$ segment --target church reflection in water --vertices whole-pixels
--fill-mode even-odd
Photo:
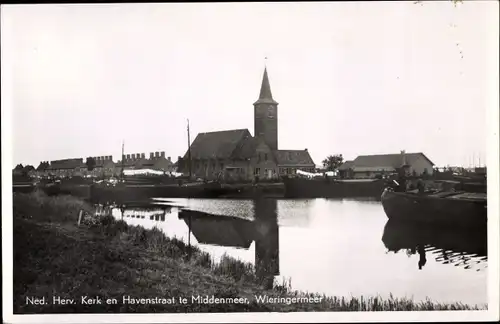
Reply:
[[[192,210],[181,210],[179,213],[179,218],[184,220],[189,229],[192,234],[200,244],[206,244],[247,249],[251,246],[252,242],[255,241],[255,271],[256,275],[262,282],[264,286],[271,287],[275,276],[280,274],[279,267],[279,231],[277,211],[277,200],[262,198],[254,201],[254,221],[236,217],[214,215]]]
[[[487,234],[486,229],[477,231],[440,228],[427,225],[416,225],[411,223],[407,223],[388,221],[385,226],[382,238],[383,243],[388,250],[396,253],[403,249],[409,256],[418,254],[418,267],[421,271],[428,261],[427,258],[432,255],[436,262],[443,264],[449,264],[466,269],[472,269],[479,271],[487,267]]]

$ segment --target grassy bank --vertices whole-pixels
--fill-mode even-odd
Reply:
[[[187,246],[183,241],[169,238],[157,229],[149,230],[107,217],[100,218],[88,217],[77,227],[78,212],[82,209],[92,216],[94,208],[79,199],[69,196],[49,197],[39,192],[29,194],[14,194],[14,313],[75,313],[124,312],[177,312],[314,311],[338,311],[437,310],[451,310],[478,309],[462,304],[443,304],[430,301],[416,302],[409,299],[370,297],[327,297],[322,295],[293,292],[285,285],[277,285],[271,290],[264,289],[254,274],[251,265],[226,257],[220,263],[214,264],[209,254]],[[246,298],[248,303],[207,304],[191,301],[191,295],[225,298]],[[140,304],[122,301],[127,296],[134,299],[175,298],[175,304]],[[286,298],[277,303],[259,303],[256,296],[263,296],[289,298],[316,297],[316,302],[299,302]],[[88,305],[81,302],[84,296],[102,298],[103,304]],[[53,303],[53,297],[74,300],[75,304],[59,305]],[[48,305],[36,305],[26,301],[44,297]],[[179,296],[187,298],[188,302],[184,304],[178,301]],[[106,304],[106,300],[116,298],[117,303]]]

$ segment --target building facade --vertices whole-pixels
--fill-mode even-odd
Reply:
[[[67,159],[48,161],[42,161],[34,172],[37,176],[44,177],[50,176],[55,177],[89,176],[98,177],[103,177],[120,176],[122,167],[122,161],[114,162],[111,155],[105,156],[97,156],[91,157],[96,161],[93,169],[89,171],[86,163],[86,159],[78,158]],[[166,158],[164,152],[151,152],[148,159],[144,153],[129,154],[124,155],[123,166],[124,170],[131,169],[150,169],[167,172],[171,172],[175,171],[175,167],[170,157]]]
[[[426,175],[432,175],[434,171],[434,163],[423,153],[407,153],[401,150],[400,154],[366,155],[358,156],[354,161],[346,161],[343,165],[339,167],[339,172],[341,177],[358,179],[365,178],[374,178],[389,174],[398,172],[398,170],[404,169],[407,174],[419,176]]]
[[[259,97],[254,104],[254,137],[247,128],[203,133],[198,134],[183,158],[185,162],[184,173],[189,173],[189,163],[192,175],[199,178],[210,179],[222,178],[228,180],[241,180],[277,179],[281,176],[295,174],[298,169],[310,172],[314,172],[315,165],[307,150],[279,150],[278,145],[278,104],[272,96],[267,68],[264,71]]]
[[[116,163],[115,168],[115,174],[119,175],[121,173],[122,165],[124,170],[152,169],[153,170],[167,172],[167,173],[175,171],[175,167],[172,161],[170,156],[166,158],[164,151],[160,152],[159,151],[155,152],[150,152],[149,157],[150,158],[146,158],[146,153],[124,154],[123,165],[121,160]]]

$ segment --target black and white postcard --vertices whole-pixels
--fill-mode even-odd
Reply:
[[[245,322],[460,321],[499,319],[499,79],[499,3],[495,1],[341,1],[327,2],[61,4],[1,5],[3,319],[8,323]]]

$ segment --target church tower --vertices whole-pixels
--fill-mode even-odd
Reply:
[[[278,150],[278,102],[275,101],[272,96],[269,80],[267,72],[267,68],[265,67],[259,98],[254,104],[254,137],[262,137],[268,146],[273,150]]]

